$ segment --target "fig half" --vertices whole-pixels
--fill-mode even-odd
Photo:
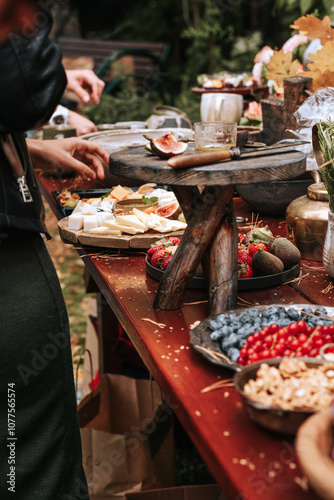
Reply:
[[[176,138],[172,132],[169,132],[163,136],[155,138],[150,138],[150,145],[152,152],[158,156],[163,159],[168,159],[175,155],[179,155],[185,152],[187,148],[188,144],[184,142],[177,142]]]

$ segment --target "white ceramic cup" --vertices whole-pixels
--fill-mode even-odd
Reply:
[[[219,121],[234,122],[238,123],[243,113],[243,96],[238,94],[228,93],[206,93],[201,96],[200,112],[202,121]]]

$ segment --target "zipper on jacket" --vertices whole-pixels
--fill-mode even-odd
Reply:
[[[22,165],[12,136],[8,134],[1,136],[1,141],[4,153],[7,157],[12,168],[14,174],[17,180],[19,190],[23,199],[24,203],[29,203],[33,202],[33,198],[26,180],[26,172]]]

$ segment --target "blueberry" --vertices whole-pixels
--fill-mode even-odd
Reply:
[[[238,359],[240,355],[240,353],[238,349],[234,347],[228,349],[227,354],[231,361],[236,362]]]
[[[240,322],[241,323],[245,323],[249,321],[249,317],[248,313],[241,313],[238,318]]]
[[[211,333],[210,337],[212,341],[216,341],[220,339],[223,335],[221,330],[215,330]]]
[[[277,323],[279,319],[279,317],[276,313],[275,315],[271,315],[269,318],[269,321],[272,323]]]
[[[209,328],[214,331],[220,328],[221,328],[222,325],[220,321],[215,320],[211,320],[209,324]]]
[[[321,306],[316,306],[318,307],[314,310],[313,314],[315,314],[317,316],[327,315],[328,314],[326,309],[325,308]]]
[[[268,309],[269,315],[272,316],[270,315],[274,315],[278,314],[278,307],[274,306],[270,306]]]
[[[224,340],[222,342],[222,346],[225,351],[229,348],[231,347],[235,347],[237,345],[238,339],[237,335],[236,334],[232,334]]]
[[[235,314],[233,313],[228,316],[231,322],[238,319],[238,316]]]
[[[293,308],[289,308],[287,311],[287,314],[288,318],[294,321],[298,321],[299,319],[299,314],[297,310]]]
[[[262,313],[261,317],[264,318],[268,318],[270,315],[269,309],[266,309],[262,311]]]
[[[244,336],[246,334],[246,330],[244,326],[242,327],[240,327],[237,332],[239,336]]]
[[[291,320],[287,318],[283,319],[282,319],[280,324],[280,328],[281,327],[289,326],[291,324]]]
[[[259,317],[260,315],[260,313],[258,309],[254,307],[247,310],[248,314],[248,315],[255,318],[255,317]]]
[[[228,316],[224,314],[220,314],[217,316],[217,320],[223,325],[226,324],[228,320]]]
[[[231,334],[233,330],[232,329],[230,326],[224,325],[226,326],[223,326],[221,330],[224,337],[225,337]]]
[[[240,350],[241,348],[245,343],[245,339],[241,338],[239,338],[239,340],[237,344],[237,346]]]

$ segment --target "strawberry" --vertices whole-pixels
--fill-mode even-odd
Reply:
[[[161,263],[161,269],[163,269],[165,271],[173,257],[173,256],[174,255],[170,254],[165,257],[164,258]]]
[[[239,232],[238,235],[238,239],[240,243],[243,243],[245,239],[245,235]]]
[[[253,257],[258,250],[261,249],[270,253],[271,253],[271,249],[270,246],[262,242],[257,242],[259,243],[251,243],[248,248],[248,252],[251,257]]]
[[[252,269],[249,264],[245,263],[241,264],[240,262],[238,265],[238,277],[239,279],[250,278],[253,276],[253,272]]]
[[[151,258],[154,253],[159,250],[166,248],[162,245],[156,245],[154,246],[153,246],[147,250],[147,258],[150,263],[151,259]]]
[[[161,264],[163,260],[169,253],[165,248],[161,248],[163,249],[160,249],[153,254],[151,258],[151,264],[152,266],[157,268],[161,268]]]
[[[242,250],[238,252],[238,262],[241,263],[245,263],[251,265],[252,259],[252,258],[248,253],[247,251],[243,250]]]
[[[179,245],[180,241],[180,238],[176,237],[169,237],[167,240],[167,241],[172,243],[173,246],[175,246]]]

